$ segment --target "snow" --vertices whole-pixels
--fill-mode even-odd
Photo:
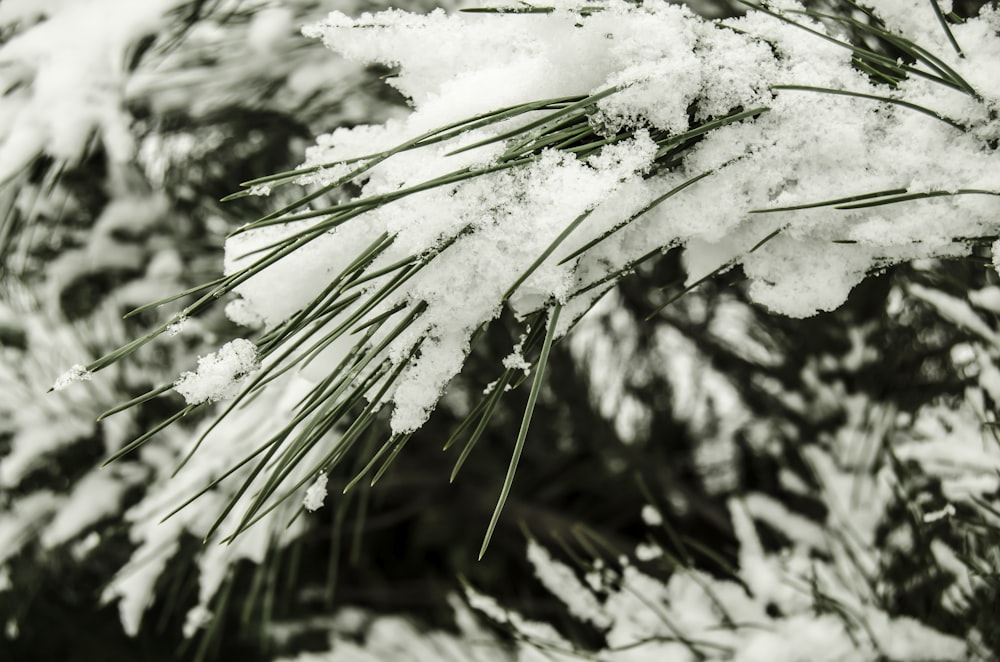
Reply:
[[[199,358],[197,372],[184,372],[174,385],[174,389],[184,396],[188,404],[198,404],[206,402],[214,402],[234,397],[242,386],[246,378],[259,368],[259,360],[256,346],[251,341],[244,339],[237,339],[224,344],[218,351]]]
[[[287,428],[293,437],[297,429],[292,422],[295,406],[313,386],[297,374],[288,373],[259,395],[253,407],[238,408],[221,421],[191,460],[175,476],[173,472],[211,422],[207,421],[194,430],[167,428],[156,443],[144,446],[139,452],[143,465],[155,470],[145,496],[125,513],[130,537],[138,547],[109,585],[102,598],[107,602],[120,597],[118,608],[126,632],[137,632],[144,612],[154,599],[156,580],[186,534],[205,539],[216,517],[249,477],[252,465],[243,467],[233,478],[207,493],[197,502],[164,520],[177,506],[214,479],[226,472],[260,445],[260,440]],[[280,506],[271,499],[268,503],[277,507],[270,515],[225,545],[212,538],[198,557],[199,579],[198,602],[191,608],[187,624],[193,632],[213,606],[212,601],[234,566],[244,558],[256,564],[263,563],[271,544],[286,544],[303,533],[302,520],[288,526],[289,519],[300,503],[291,498]],[[224,535],[231,534],[266,479],[266,473],[261,472],[238,501],[220,527]],[[304,481],[326,448],[317,448],[303,455],[301,466],[292,471],[288,478],[293,482]]]
[[[129,472],[127,467],[120,469],[116,467],[109,470],[93,470],[75,485],[65,503],[45,530],[41,538],[42,547],[50,549],[62,544],[77,536],[80,532],[104,518],[117,514],[119,504],[126,490],[136,482],[136,471]]]
[[[528,652],[522,657],[515,657],[515,653],[476,619],[470,608],[456,596],[450,595],[447,600],[454,610],[457,631],[428,630],[408,617],[386,614],[377,614],[354,607],[343,607],[330,619],[312,619],[306,624],[282,624],[280,633],[269,633],[280,643],[294,635],[321,625],[328,628],[329,650],[300,653],[294,657],[282,657],[277,662],[383,662],[387,660],[396,660],[408,662],[509,662],[515,659],[527,661],[537,659]],[[550,660],[562,660],[567,658],[560,656],[544,658]]]
[[[47,490],[39,490],[20,499],[8,510],[0,513],[0,566],[5,565],[7,560],[15,556],[28,543],[31,532],[42,527],[63,503],[63,498]]]
[[[959,326],[964,327],[995,346],[1000,346],[1000,336],[979,316],[968,302],[935,289],[930,288],[914,283],[907,287],[910,294],[931,304],[941,316]]]
[[[129,45],[143,36],[163,29],[168,20],[166,12],[180,4],[183,0],[150,0],[142,2],[127,0],[78,0],[64,3],[51,13],[42,8],[27,9],[16,4],[0,13],[0,25],[23,25],[40,18],[42,22],[14,35],[0,46],[0,81],[4,90],[11,90],[28,81],[32,84],[5,96],[7,115],[0,123],[0,182],[19,172],[43,150],[60,161],[74,162],[80,158],[93,131],[101,135],[113,161],[126,163],[134,153],[129,126],[131,119],[122,111],[117,89],[127,75],[125,57]]]
[[[924,523],[932,523],[947,517],[955,515],[956,511],[953,505],[949,503],[942,509],[925,513],[922,518]]]
[[[996,196],[958,195],[870,208],[774,210],[874,190],[1000,190],[995,152],[983,148],[1000,130],[987,112],[1000,106],[995,14],[954,27],[972,58],[954,57],[925,1],[888,0],[880,7],[891,30],[925,41],[980,91],[982,101],[915,77],[892,91],[877,88],[850,66],[850,54],[760,13],[712,24],[664,2],[608,2],[604,11],[581,17],[572,1],[545,16],[415,15],[395,10],[353,18],[337,12],[305,31],[360,65],[380,62],[400,69],[390,82],[411,99],[412,112],[383,124],[342,129],[318,140],[305,166],[386,150],[421,132],[502,105],[617,88],[592,108],[591,122],[603,130],[635,129],[632,135],[584,160],[552,148],[519,169],[493,173],[384,204],[329,232],[240,285],[227,313],[235,322],[273,330],[308,303],[382,232],[395,239],[371,270],[415,254],[428,260],[404,287],[373,308],[371,316],[426,302],[427,308],[372,363],[402,370],[382,401],[393,406],[392,430],[406,433],[421,426],[466,358],[472,333],[510,307],[521,319],[556,302],[581,312],[601,294],[575,292],[654,249],[682,247],[688,282],[741,264],[753,300],[780,314],[801,318],[838,307],[856,284],[882,267],[914,259],[968,255],[968,238],[998,234]],[[680,569],[664,583],[629,567],[605,606],[536,542],[527,551],[541,581],[581,619],[610,629],[609,641],[624,647],[647,635],[662,638],[635,649],[633,658],[689,659],[643,597],[744,660],[837,659],[874,649],[897,659],[962,658],[963,644],[910,620],[890,618],[871,607],[870,596],[851,595],[835,567],[807,554],[817,549],[842,562],[845,552],[817,526],[763,495],[751,494],[731,509],[741,548],[741,586]],[[154,86],[152,78],[126,76],[120,55],[141,35],[157,32],[177,0],[73,2],[49,17],[42,4],[10,0],[0,10],[3,26],[43,21],[37,32],[16,34],[0,47],[0,78],[8,91],[0,120],[0,179],[14,175],[42,151],[72,162],[96,130],[113,160],[127,162],[135,151],[118,88],[165,108],[178,106],[177,85]],[[126,632],[136,633],[160,575],[184,533],[206,535],[205,512],[220,511],[229,495],[223,490],[163,526],[152,526],[179,497],[220,474],[256,440],[289,424],[294,402],[356,346],[345,337],[291,379],[284,401],[230,418],[175,483],[157,473],[155,487],[128,515],[136,554],[104,595],[118,604]],[[653,353],[669,376],[674,414],[702,440],[699,468],[733,463],[733,439],[749,418],[732,386],[704,363],[682,332],[669,328],[655,335]],[[998,450],[981,442],[981,416],[926,408],[895,451],[939,477],[945,497],[958,503],[997,491]],[[13,554],[42,523],[44,547],[63,545],[118,508],[131,476],[88,473],[67,500],[42,491],[2,514],[0,554]],[[637,335],[613,295],[596,311],[615,333],[590,327],[572,351],[586,358],[602,412],[625,438],[641,439],[648,417],[628,392],[644,375],[623,376]],[[538,118],[536,113],[391,158],[355,181],[364,196],[392,194],[446,173],[494,167],[507,144],[450,152]],[[871,479],[864,504],[853,503],[859,473],[837,462],[850,454],[868,469],[871,448],[838,433],[827,439],[838,458],[811,451],[804,453],[822,479],[834,527],[849,521],[869,547],[889,490]],[[955,353],[980,363],[980,388],[996,397],[1000,377],[992,364],[1000,336],[980,313],[1000,311],[1000,287],[968,293],[968,301],[914,284],[907,291],[986,344]],[[93,243],[53,267],[54,282],[89,268],[96,254],[134,266],[145,259],[110,236],[148,228],[166,209],[165,198],[119,199],[100,216]],[[174,384],[190,405],[233,397],[262,362],[253,341],[238,338],[208,355]],[[262,563],[277,529],[259,524],[228,547],[213,545],[200,555],[201,585],[185,629],[189,635],[211,617],[210,604],[239,558]],[[759,108],[763,115],[713,131],[673,169],[652,174],[658,131],[676,132],[739,108]],[[92,430],[74,419],[60,433],[42,425],[14,437],[0,484],[12,485],[53,448]],[[278,8],[257,14],[246,28],[244,49],[270,67],[294,27],[294,13]],[[753,321],[744,308],[720,307],[705,328],[750,360],[768,366],[775,354],[744,333]],[[314,225],[306,221],[244,232],[228,240],[225,272],[233,275],[260,257],[257,251]],[[771,91],[779,84],[818,85],[882,94],[935,108],[970,126],[967,132],[897,106],[791,90]],[[858,644],[844,622],[827,613],[816,618],[812,596],[798,588],[806,580],[845,601],[871,624],[873,642]],[[848,412],[848,427],[881,433],[894,411],[864,412],[841,391],[825,389],[816,411],[833,399]],[[690,178],[713,172],[572,261],[557,262]],[[501,621],[563,646],[558,635],[470,592],[469,601]],[[301,503],[311,511],[323,506],[327,480],[308,455],[294,481],[313,479]],[[371,634],[391,656],[420,633],[387,619]],[[754,520],[784,530],[795,546],[781,558],[762,549]],[[304,97],[323,86],[322,67],[302,65],[287,83]],[[186,446],[172,438],[143,456],[151,467],[172,467]],[[737,633],[723,629],[708,584],[743,622],[765,625]],[[590,214],[506,300],[509,288],[571,223]],[[968,571],[952,550],[935,540],[934,557],[969,589]],[[167,253],[151,273],[176,277],[183,263]],[[78,364],[56,380],[55,391],[91,376]],[[510,369],[531,369],[520,344],[502,363]],[[100,40],[90,39],[95,16],[115,16]],[[335,165],[301,181],[326,182],[346,170]],[[926,524],[956,513],[950,504],[923,516]],[[844,366],[866,364],[859,338]],[[664,551],[644,542],[636,556],[651,561]],[[383,276],[358,289],[367,298],[388,282]],[[363,347],[376,346],[397,318],[391,318]],[[773,598],[786,617],[770,618],[762,605]],[[649,505],[641,516],[652,527],[663,518]],[[211,45],[218,36],[207,27],[192,38]],[[200,98],[194,111],[212,109],[212,98]]]
[[[131,636],[138,634],[144,612],[155,600],[154,589],[167,564],[178,548],[179,525],[154,521],[131,527],[130,536],[134,541],[141,540],[140,544],[133,554],[133,562],[123,567],[102,592],[101,599],[105,604],[119,598],[118,609],[124,631]]]
[[[92,374],[81,364],[75,364],[68,370],[58,377],[52,387],[53,391],[60,391],[66,388],[73,383],[79,381],[88,381],[92,378]]]
[[[93,531],[71,546],[71,553],[75,561],[79,562],[83,562],[89,554],[97,548],[102,541],[101,535],[97,531]]]
[[[176,336],[183,332],[185,327],[187,326],[190,319],[186,317],[182,317],[176,322],[168,326],[165,333],[169,336]]]
[[[648,504],[647,504],[642,507],[641,515],[644,523],[648,526],[654,527],[662,525],[663,521],[661,513],[654,507]]]
[[[725,493],[733,484],[736,479],[735,469],[736,437],[751,418],[733,382],[713,366],[711,358],[699,351],[694,339],[676,327],[668,325],[658,325],[654,331],[654,346],[649,351],[660,375],[670,386],[670,406],[675,420],[685,423],[693,435],[701,440],[696,451],[697,469],[709,493]]]
[[[206,622],[206,617],[211,614],[210,605],[225,581],[231,581],[237,561],[246,560],[258,566],[262,564],[272,541],[273,532],[269,526],[255,526],[244,532],[229,544],[210,544],[198,558],[199,580],[198,603],[189,610],[185,625],[187,629],[186,636],[190,636],[200,624]],[[207,506],[209,513],[216,513],[225,504],[221,498],[214,501],[210,500]]]
[[[303,502],[304,507],[310,511],[315,511],[319,509],[323,506],[327,493],[327,476],[325,473],[319,475],[316,480],[307,490]]]
[[[941,405],[923,407],[908,436],[895,449],[901,461],[912,460],[918,462],[924,472],[940,480],[943,496],[952,503],[969,503],[972,497],[981,497],[995,492],[1000,486],[1000,446],[983,430],[982,419],[971,406],[968,400],[952,411]]]
[[[955,660],[968,659],[969,652],[963,643],[955,638],[935,631],[913,619],[903,616],[890,620],[885,614],[869,609],[865,611],[865,617],[871,625],[880,649],[886,658],[900,660]]]
[[[967,653],[964,643],[907,618],[892,618],[844,588],[848,580],[806,549],[785,550],[781,555],[765,553],[741,507],[734,502],[732,510],[736,531],[741,543],[740,583],[714,577],[693,569],[676,568],[665,583],[644,574],[626,562],[621,572],[609,571],[615,578],[603,584],[608,595],[599,608],[607,623],[607,648],[597,653],[597,659],[613,662],[639,662],[652,659],[687,660],[738,660],[742,662],[799,662],[806,659],[830,662],[849,659],[876,659],[880,652],[890,652],[895,660],[941,659],[963,659]],[[587,620],[593,608],[580,609],[575,580],[554,581],[570,569],[556,570],[550,557],[543,557],[548,589],[568,604],[576,604]],[[525,636],[510,611],[500,610],[494,602],[470,595],[470,601],[500,623],[509,623]],[[843,610],[861,615],[862,627],[837,615],[825,600],[834,600]],[[691,647],[677,640],[681,635],[697,643],[698,655]],[[649,544],[640,547],[642,557],[656,558]],[[544,631],[534,630],[535,643],[556,643],[542,638]],[[540,558],[538,551],[529,542],[529,555]]]
[[[212,621],[214,615],[211,611],[200,605],[189,610],[185,616],[185,621],[182,627],[182,631],[185,637],[189,639],[195,635],[197,631],[209,625]]]
[[[755,519],[771,525],[775,530],[779,530],[795,544],[820,552],[827,550],[827,533],[823,527],[815,522],[801,515],[792,512],[782,504],[774,499],[760,493],[748,493],[744,499],[745,506]]]
[[[528,543],[528,558],[539,580],[546,588],[565,603],[571,615],[581,621],[588,622],[601,629],[610,626],[610,619],[591,591],[581,582],[570,568],[556,561],[546,549],[533,540]]]
[[[647,562],[655,560],[663,557],[663,550],[659,546],[645,543],[641,543],[636,546],[635,552],[636,558],[640,561]]]
[[[289,7],[268,7],[254,14],[247,35],[247,40],[252,50],[259,55],[277,50],[282,46],[282,42],[291,34],[295,32],[294,13]]]
[[[549,645],[558,650],[572,651],[572,645],[556,631],[554,627],[546,623],[528,620],[516,612],[505,608],[494,599],[479,592],[470,586],[466,586],[464,594],[469,606],[473,609],[482,613],[496,623],[513,627],[516,631],[530,641],[539,642]],[[522,647],[522,660],[537,660],[552,659],[546,657],[534,646]],[[556,660],[563,659],[569,660],[576,656],[560,656]]]
[[[34,471],[47,467],[62,449],[94,435],[98,428],[93,419],[104,403],[110,406],[116,396],[108,385],[99,380],[88,383],[87,388],[66,388],[49,392],[51,377],[74,360],[91,356],[93,350],[79,328],[66,324],[62,316],[54,316],[40,310],[40,302],[25,291],[8,284],[0,294],[5,302],[2,315],[9,318],[10,328],[22,331],[28,344],[23,350],[0,346],[0,392],[4,395],[0,408],[0,430],[10,435],[0,466],[0,489],[15,489],[24,478]],[[90,338],[101,339],[106,330],[103,316],[97,315],[89,326]],[[109,444],[116,440],[114,426],[104,426],[104,441]],[[89,374],[79,366],[65,375],[85,379]]]
[[[967,294],[969,301],[978,307],[994,313],[1000,313],[1000,286],[993,285],[976,290],[970,290]]]
[[[977,573],[971,573],[968,565],[960,559],[954,550],[947,544],[939,539],[933,539],[930,544],[930,550],[938,567],[954,577],[954,583],[946,588],[941,597],[942,605],[953,613],[960,613],[968,607],[970,598],[982,587],[986,580]]]
[[[567,341],[571,352],[577,364],[585,368],[590,398],[602,416],[613,424],[617,437],[626,443],[633,443],[647,436],[652,414],[632,391],[634,386],[641,386],[649,380],[649,370],[639,351],[638,327],[615,292],[609,292],[574,328]]]

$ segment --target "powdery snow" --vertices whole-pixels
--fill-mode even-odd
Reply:
[[[256,347],[251,341],[244,339],[237,339],[224,344],[218,351],[199,358],[197,371],[183,373],[173,388],[186,398],[187,404],[198,404],[206,402],[213,402],[234,397],[239,391],[246,377],[259,368],[259,361]]]
[[[599,628],[607,628],[612,622],[594,594],[583,583],[569,567],[556,561],[546,549],[533,540],[528,543],[528,558],[539,580],[548,590],[559,597],[566,605],[571,615],[579,620],[588,622]]]

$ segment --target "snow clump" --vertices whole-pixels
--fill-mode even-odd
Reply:
[[[197,372],[184,372],[174,385],[174,389],[184,397],[189,405],[220,401],[234,397],[242,386],[247,376],[259,368],[259,361],[256,347],[251,341],[244,339],[236,339],[222,346],[218,351],[199,358]]]

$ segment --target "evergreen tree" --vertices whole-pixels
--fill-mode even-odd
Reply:
[[[12,659],[242,659],[987,660],[1000,655],[996,627],[1000,467],[995,425],[1000,287],[993,264],[998,246],[996,159],[1000,14],[988,3],[922,1],[734,3],[599,2],[446,7],[336,7],[314,0],[104,0],[0,5],[0,197],[3,201],[0,315],[0,651]]]

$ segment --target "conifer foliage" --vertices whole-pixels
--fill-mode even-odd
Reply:
[[[0,621],[0,647],[21,659],[132,659],[435,660],[987,660],[996,658],[1000,527],[1000,371],[1000,168],[1000,12],[989,3],[906,0],[743,3],[606,0],[345,8],[316,0],[79,1],[0,4],[0,255]],[[44,629],[53,618],[74,623],[56,637]]]

